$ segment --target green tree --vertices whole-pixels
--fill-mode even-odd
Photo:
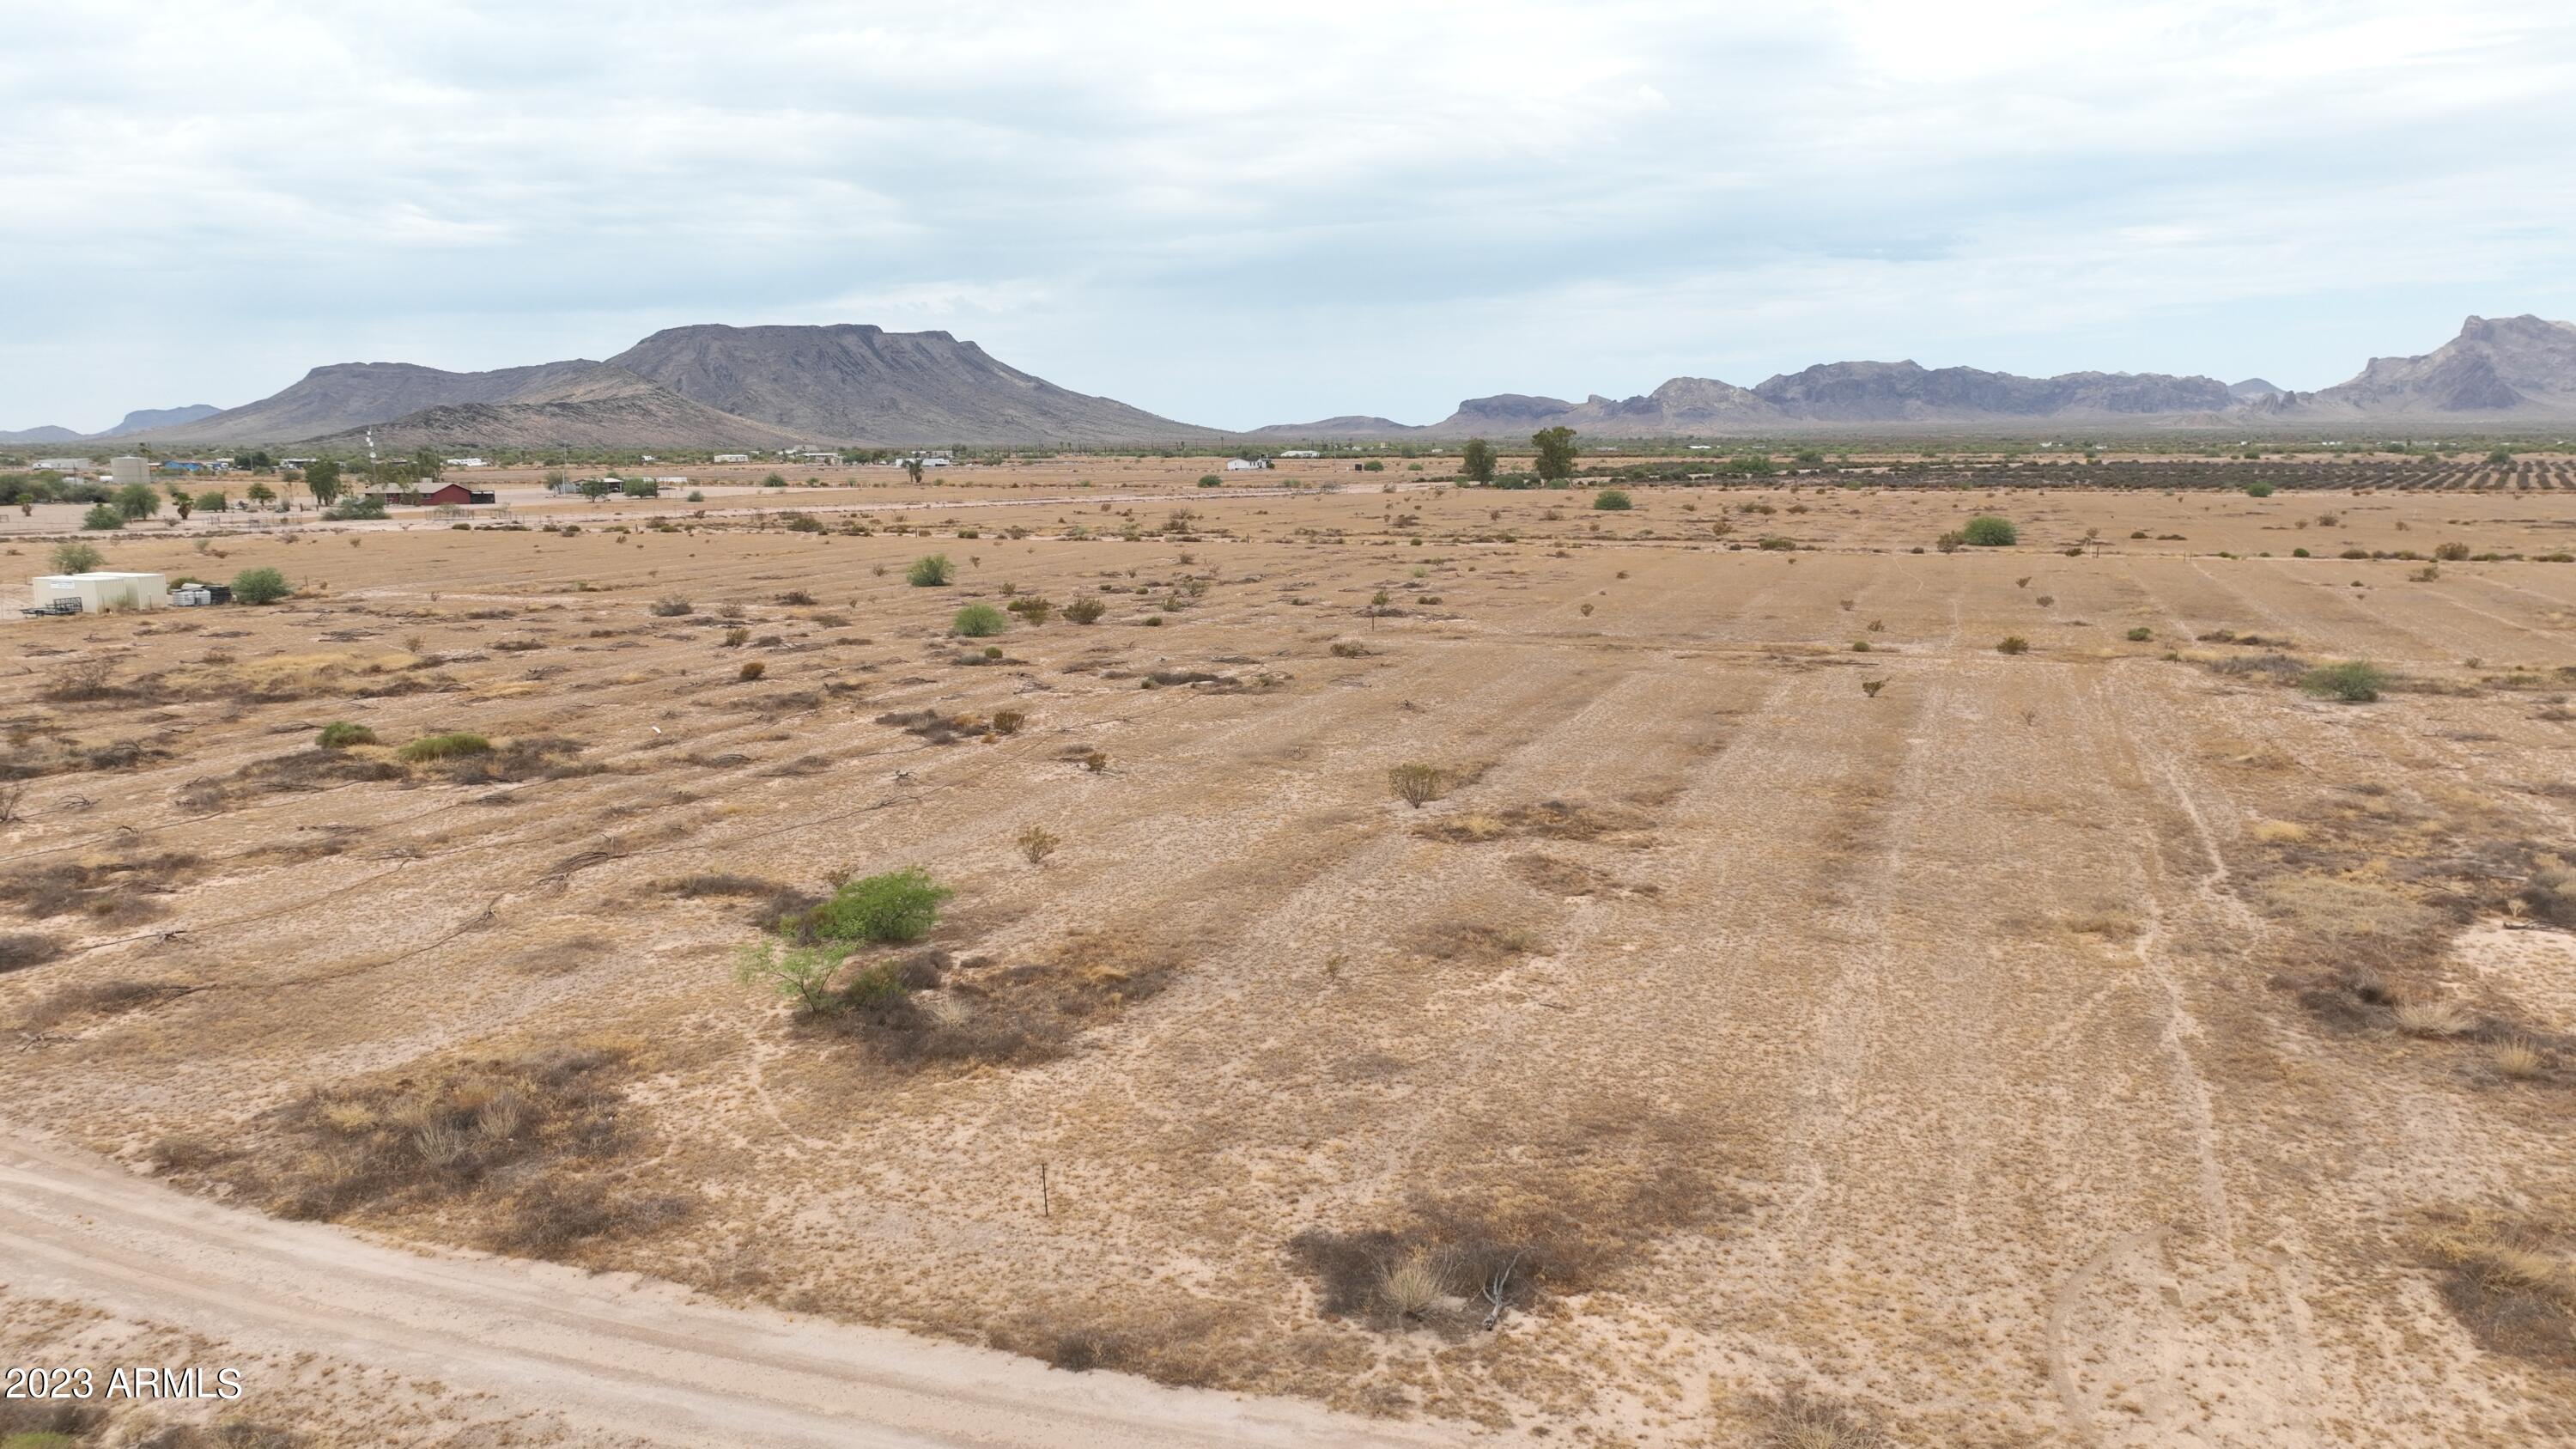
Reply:
[[[103,502],[92,506],[84,515],[82,527],[89,530],[111,530],[124,528],[127,520],[125,514],[115,505]]]
[[[227,495],[222,490],[207,490],[197,495],[194,501],[195,508],[199,511],[218,513],[224,512],[228,507]]]
[[[411,461],[411,470],[416,478],[434,487],[443,473],[444,461],[435,449],[424,447],[416,450]]]
[[[171,502],[182,523],[189,518],[195,509],[195,499],[181,486],[173,483],[169,488]]]
[[[1461,473],[1478,484],[1489,484],[1495,475],[1497,459],[1493,446],[1481,437],[1467,440],[1462,451]]]
[[[129,520],[147,517],[157,513],[161,505],[161,494],[147,484],[136,483],[123,486],[116,491],[113,500],[118,510]]]
[[[2017,543],[2017,529],[2010,521],[1991,515],[1980,515],[1969,519],[1960,531],[1961,541],[1968,545],[1984,547],[2006,547]]]
[[[1578,454],[1575,443],[1576,431],[1571,427],[1559,425],[1540,430],[1533,435],[1531,440],[1537,454],[1535,470],[1541,480],[1551,484],[1561,483],[1573,474]]]
[[[910,481],[916,484],[922,482],[925,471],[925,465],[920,457],[912,457],[904,460],[903,467]]]
[[[246,490],[246,496],[250,502],[263,506],[275,501],[277,495],[276,491],[264,482],[253,482]]]
[[[51,563],[58,574],[75,574],[93,572],[104,566],[105,558],[99,549],[85,542],[69,541],[56,545],[51,552]]]
[[[586,499],[595,500],[603,498],[611,491],[612,485],[604,478],[595,477],[581,480],[577,485],[578,492]]]
[[[318,459],[307,467],[304,480],[305,486],[319,505],[327,507],[338,498],[342,490],[341,469],[336,460]]]

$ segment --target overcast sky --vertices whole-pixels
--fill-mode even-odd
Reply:
[[[1745,383],[1820,361],[1862,357],[2045,373],[2085,368],[2262,376],[2301,389],[2342,381],[2370,354],[2430,351],[2470,313],[2576,316],[2576,11],[2567,0],[2016,5],[1860,0],[1717,17],[1708,4],[982,4],[415,0],[409,4],[80,2],[0,5],[0,426],[107,427],[130,408],[252,401],[331,361],[400,360],[468,370],[614,352],[669,324],[843,321],[950,331],[1051,380],[1196,423],[1240,427],[1356,411],[1426,423],[1471,394],[1634,394],[1681,373]]]

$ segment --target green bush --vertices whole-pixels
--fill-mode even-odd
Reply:
[[[469,732],[448,732],[421,737],[402,746],[396,753],[402,761],[414,763],[438,761],[456,757],[491,752],[492,746],[484,736]]]
[[[2127,631],[2126,638],[2132,642],[2147,642],[2153,638],[2153,632],[2151,628],[2144,626],[2136,626]]]
[[[1213,488],[1222,486],[1222,480],[1219,475],[1211,473],[1202,475],[1197,481],[1197,486],[1203,488]]]
[[[341,498],[323,513],[323,517],[333,521],[382,520],[388,516],[382,499],[361,495],[350,495]]]
[[[813,935],[832,941],[904,942],[920,939],[935,926],[940,908],[955,892],[935,884],[923,868],[911,867],[897,871],[853,880],[841,886],[831,898],[808,913],[806,923]]]
[[[83,528],[91,530],[111,530],[124,528],[127,520],[124,513],[112,504],[98,503],[88,509],[83,517]]]
[[[1084,597],[1067,604],[1063,610],[1064,617],[1070,622],[1080,625],[1090,625],[1096,623],[1105,613],[1106,606],[1101,600],[1091,597]]]
[[[2275,485],[2267,481],[2258,480],[2245,485],[2244,492],[2250,496],[2260,498],[2271,496],[2275,490]]]
[[[991,637],[1002,633],[1008,628],[1008,616],[1001,610],[989,604],[978,602],[959,609],[952,618],[952,633],[963,637],[978,638]]]
[[[230,587],[234,602],[256,605],[270,604],[289,596],[294,591],[281,571],[273,567],[259,567],[242,571],[236,575]]]
[[[2030,646],[2027,640],[2021,636],[2013,635],[2004,637],[1996,646],[1999,652],[2009,655],[2017,655],[2027,652]]]
[[[353,746],[374,744],[378,742],[375,732],[365,725],[344,721],[333,721],[320,731],[316,744],[323,749],[339,749]]]
[[[848,955],[848,948],[836,946],[803,946],[767,941],[743,948],[736,959],[735,978],[744,985],[765,985],[809,1014],[825,1014],[838,1009],[839,1001],[830,984]]]
[[[2378,667],[2363,661],[2347,661],[2313,669],[2301,678],[2300,687],[2305,693],[2348,703],[2371,702],[2377,700],[2386,684],[2386,676]]]
[[[954,576],[954,566],[944,553],[919,557],[907,568],[906,577],[909,584],[918,587],[936,587],[950,585]]]
[[[105,557],[95,546],[75,540],[57,544],[51,552],[51,562],[56,572],[62,574],[78,574],[96,571],[104,566]]]
[[[2017,542],[2018,534],[2016,526],[2006,519],[1989,515],[1979,515],[1968,520],[1959,531],[1962,543],[1973,546],[1988,547],[2011,546]]]
[[[1625,491],[1617,489],[1603,489],[1596,493],[1592,503],[1593,509],[1601,511],[1625,511],[1634,507],[1631,498]]]

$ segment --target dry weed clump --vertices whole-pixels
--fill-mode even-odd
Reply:
[[[1795,1385],[1774,1396],[1757,1401],[1754,1407],[1759,1429],[1753,1443],[1760,1449],[1891,1449],[1895,1442],[1851,1406]]]
[[[2440,1287],[2445,1303],[2485,1349],[2576,1369],[2576,1215],[2564,1205],[2524,1210],[2477,1208],[2430,1212],[2416,1238],[2427,1261],[2444,1271]]]
[[[946,715],[934,710],[925,709],[911,712],[890,712],[876,717],[875,723],[895,727],[933,744],[946,745],[986,736],[993,733],[991,724],[980,716],[969,713]]]
[[[500,1250],[552,1255],[592,1237],[662,1225],[681,1211],[674,1203],[623,1197],[596,1178],[625,1156],[632,1144],[621,1117],[625,1083],[635,1074],[634,1050],[621,1042],[584,1042],[467,1061],[420,1076],[310,1094],[263,1119],[260,1141],[237,1143],[204,1172],[283,1217],[330,1220],[428,1207],[470,1214],[481,1241]]]
[[[152,897],[167,893],[193,873],[203,860],[190,852],[163,852],[117,857],[91,857],[23,866],[0,876],[0,904],[36,921],[77,914],[101,925],[129,924],[158,917],[163,909]]]
[[[1624,806],[1552,800],[1515,806],[1494,812],[1467,812],[1422,824],[1415,832],[1423,837],[1457,843],[1475,844],[1510,838],[1539,838],[1581,843],[1602,842],[1626,845],[1642,844],[1642,833],[1652,822],[1645,812]]]
[[[1431,801],[1441,798],[1447,789],[1448,772],[1437,766],[1418,762],[1408,762],[1391,767],[1388,772],[1389,787],[1394,795],[1416,809]]]
[[[62,944],[55,938],[31,933],[0,934],[0,975],[43,965],[59,958]]]
[[[1430,960],[1478,965],[1497,965],[1526,956],[1545,954],[1550,947],[1535,931],[1517,925],[1499,925],[1482,920],[1454,919],[1417,926],[1406,936],[1406,945],[1413,954]]]
[[[857,966],[835,965],[829,1006],[800,1014],[804,1028],[856,1038],[881,1062],[906,1066],[965,1064],[1025,1065],[1055,1059],[1069,1050],[1078,1034],[1165,990],[1186,963],[1183,948],[1170,941],[1075,931],[1038,962],[1004,965],[981,957],[962,961],[939,949]]]

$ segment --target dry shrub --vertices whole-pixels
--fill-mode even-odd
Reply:
[[[203,862],[193,853],[165,852],[105,859],[91,858],[23,866],[0,877],[0,903],[27,917],[38,920],[77,914],[107,926],[151,919],[163,911],[149,896],[164,893],[187,878]]]
[[[273,793],[316,790],[343,783],[406,780],[409,773],[385,752],[350,748],[315,748],[249,764],[237,771],[233,779]]]
[[[1421,925],[1407,934],[1406,945],[1414,954],[1437,961],[1495,966],[1524,956],[1546,953],[1548,946],[1532,929],[1473,919],[1455,919]]]
[[[31,933],[0,934],[0,975],[42,965],[59,958],[62,944],[55,938]]]
[[[1543,1295],[1580,1293],[1608,1285],[1619,1271],[1668,1234],[1696,1231],[1744,1211],[1744,1203],[1723,1184],[1724,1151],[1714,1150],[1704,1129],[1635,1104],[1596,1104],[1592,1118],[1562,1123],[1552,1132],[1521,1123],[1511,1160],[1473,1181],[1463,1172],[1393,1211],[1372,1214],[1382,1225],[1343,1230],[1312,1227],[1289,1240],[1290,1261],[1314,1283],[1322,1313],[1390,1329],[1422,1324],[1450,1334],[1492,1324],[1506,1312],[1530,1310]],[[1426,1304],[1425,1277],[1437,1294]]]
[[[852,975],[843,989],[844,1010],[809,1020],[812,1028],[858,1037],[883,1061],[900,1064],[963,1063],[1030,1064],[1061,1056],[1081,1031],[1106,1022],[1164,989],[1184,966],[1185,952],[1172,942],[1077,930],[1035,964],[1002,965],[979,958],[961,963],[944,951],[933,950],[879,962]]]
[[[262,1119],[257,1142],[230,1159],[217,1176],[248,1198],[289,1218],[330,1220],[418,1208],[477,1209],[483,1239],[504,1251],[558,1253],[573,1243],[637,1223],[636,1208],[590,1177],[620,1159],[631,1145],[620,1117],[625,1084],[635,1072],[631,1048],[618,1043],[578,1043],[465,1062],[394,1080],[312,1093]]]
[[[1039,865],[1061,846],[1060,837],[1042,827],[1033,824],[1023,829],[1015,839],[1016,846],[1030,865]]]
[[[728,873],[700,873],[661,882],[656,888],[682,898],[717,897],[751,897],[776,899],[785,889],[776,883],[758,878]]]
[[[601,764],[576,760],[583,747],[579,742],[561,737],[535,737],[512,740],[494,750],[464,754],[444,760],[442,773],[452,784],[469,785],[560,779],[600,774],[607,768]]]
[[[932,709],[910,712],[891,712],[877,716],[875,723],[896,727],[934,744],[956,743],[989,733],[989,725],[975,715],[944,715]]]
[[[1894,1442],[1852,1407],[1795,1385],[1777,1395],[1757,1402],[1758,1437],[1752,1442],[1761,1449],[1890,1449]]]
[[[1650,895],[1659,893],[1653,886],[1630,887],[1623,885],[1605,873],[1580,863],[1542,854],[1527,854],[1514,857],[1505,864],[1507,872],[1523,883],[1543,893],[1567,897],[1618,892]]]
[[[21,1025],[37,1032],[82,1015],[115,1016],[143,1009],[190,993],[198,988],[172,982],[119,979],[60,989],[32,1005]]]
[[[1640,843],[1636,838],[1652,821],[1643,812],[1622,806],[1552,800],[1509,807],[1498,812],[1465,814],[1423,824],[1416,831],[1425,837],[1458,843],[1477,843],[1506,838],[1540,838],[1576,842]]]
[[[2454,1002],[2437,999],[2403,1001],[2394,1008],[2393,1017],[2397,1027],[2411,1035],[2431,1037],[2447,1037],[2467,1034],[2479,1024],[2474,1013]]]
[[[75,660],[57,668],[40,688],[40,696],[52,702],[88,702],[122,697],[129,691],[112,683],[112,661],[104,655]]]
[[[1437,766],[1418,762],[1409,762],[1391,767],[1388,771],[1389,788],[1397,797],[1417,809],[1430,801],[1441,798],[1446,788],[1447,773]]]
[[[2564,1204],[2541,1209],[2506,1211],[2484,1208],[2430,1212],[2417,1240],[2426,1259],[2445,1271],[2440,1285],[2443,1300],[2484,1348],[2576,1369],[2576,1218]]]

